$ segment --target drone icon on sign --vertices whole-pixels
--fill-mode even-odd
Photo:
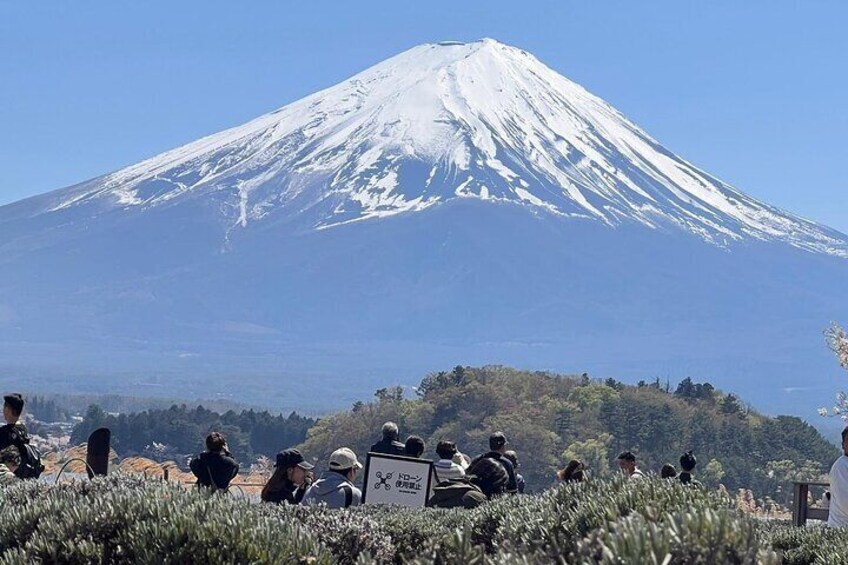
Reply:
[[[381,489],[381,486],[385,488],[386,491],[390,491],[392,487],[389,482],[393,476],[393,472],[387,473],[384,477],[382,471],[378,471],[375,475],[379,482],[374,486],[375,490]]]

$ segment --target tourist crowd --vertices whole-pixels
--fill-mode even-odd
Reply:
[[[459,450],[455,442],[445,439],[436,444],[427,503],[432,507],[451,508],[473,508],[495,497],[524,494],[525,485],[516,451],[507,448],[509,443],[503,432],[493,432],[489,438],[489,450],[473,459]],[[273,473],[261,492],[261,501],[279,504],[325,505],[330,508],[344,508],[362,504],[362,492],[355,485],[357,474],[363,467],[353,450],[342,446],[330,455],[325,473],[316,480],[313,476],[314,466],[296,449],[286,449],[277,454]],[[4,396],[3,414],[6,424],[0,427],[0,487],[22,479],[38,477],[43,469],[38,451],[31,446],[26,426],[20,421],[25,403],[22,394],[12,393]],[[227,491],[240,468],[230,452],[223,434],[213,431],[206,439],[206,450],[190,460],[190,468],[200,486],[216,491]],[[832,527],[848,526],[848,426],[842,432],[842,453],[830,470],[829,512],[828,525]],[[424,457],[426,446],[422,437],[411,434],[403,444],[399,438],[399,428],[394,422],[386,422],[382,427],[380,439],[371,446],[370,453],[417,459]],[[697,461],[693,451],[688,451],[679,458],[680,472],[669,462],[661,467],[660,476],[666,480],[674,480],[693,487],[702,486],[693,476]],[[582,461],[572,460],[556,473],[556,479],[564,483],[585,481],[589,474]],[[643,480],[646,474],[639,468],[635,453],[626,450],[617,456],[619,469],[631,480]]]

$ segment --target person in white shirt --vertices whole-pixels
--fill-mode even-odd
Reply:
[[[436,452],[440,459],[434,463],[433,467],[435,475],[435,484],[466,476],[464,468],[453,460],[454,457],[457,453],[457,448],[454,442],[445,440],[441,440],[437,445]]]
[[[629,451],[624,451],[617,458],[618,464],[621,470],[631,479],[640,479],[644,478],[644,473],[637,467],[635,455]]]
[[[830,471],[830,491],[831,495],[829,507],[829,515],[827,523],[828,527],[843,527],[848,526],[848,426],[842,432],[842,447],[843,453],[834,463]]]

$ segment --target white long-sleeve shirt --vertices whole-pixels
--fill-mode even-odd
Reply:
[[[440,482],[460,478],[465,476],[465,470],[458,464],[451,460],[441,459],[433,464],[435,474],[437,478],[437,483]]]
[[[830,527],[843,527],[848,526],[848,456],[842,454],[834,463],[830,471],[830,488],[831,498],[829,506],[829,515],[827,525]]]

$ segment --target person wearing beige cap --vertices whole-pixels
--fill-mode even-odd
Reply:
[[[309,487],[303,497],[302,504],[306,505],[325,504],[330,508],[344,508],[361,504],[362,496],[361,491],[353,485],[357,471],[363,467],[357,459],[356,454],[350,449],[345,447],[336,450],[331,455],[329,461],[329,470],[324,476]]]

